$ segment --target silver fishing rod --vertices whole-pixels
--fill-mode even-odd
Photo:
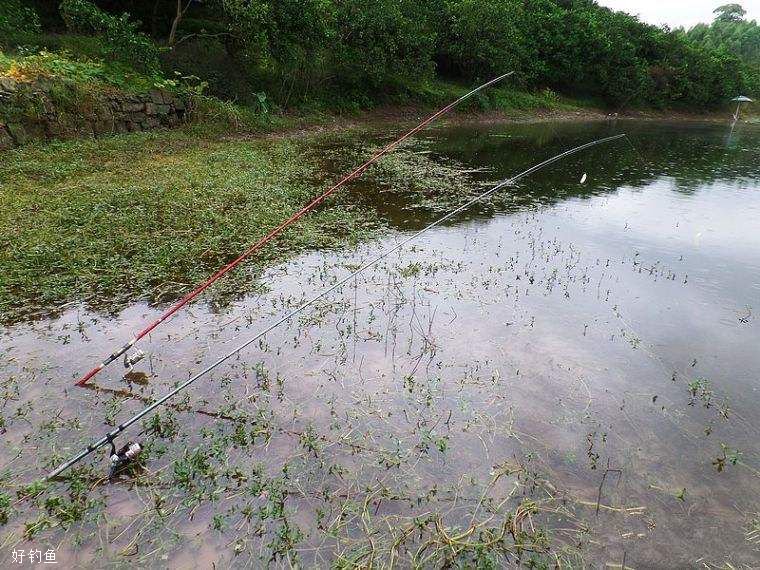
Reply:
[[[490,189],[473,198],[432,223],[376,256],[349,275],[314,296],[211,364],[200,372],[148,406],[91,444],[47,475],[46,480],[56,477],[94,451],[107,444],[113,445],[113,440],[130,426],[153,411],[236,354],[255,342],[280,325],[288,321],[324,297],[342,286],[364,271],[425,233],[505,187],[543,168],[568,156],[597,145],[627,137],[626,133],[598,139],[563,152],[535,165],[511,178],[506,179]]]

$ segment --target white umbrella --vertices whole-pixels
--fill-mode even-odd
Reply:
[[[745,102],[750,103],[754,102],[751,98],[744,96],[739,96],[734,98],[733,97],[732,101],[737,102],[737,109],[735,114],[734,115],[734,120],[738,120],[741,103]]]

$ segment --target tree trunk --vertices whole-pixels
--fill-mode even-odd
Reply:
[[[168,40],[168,45],[173,46],[176,40],[176,34],[179,24],[184,12],[182,8],[182,0],[177,0],[177,12],[172,24]]]

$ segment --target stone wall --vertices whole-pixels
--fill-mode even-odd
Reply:
[[[25,144],[32,140],[90,137],[176,126],[185,120],[187,113],[187,102],[175,94],[162,90],[154,90],[144,94],[130,94],[114,89],[95,94],[89,93],[85,97],[77,98],[74,86],[57,84],[49,80],[38,80],[34,82],[20,82],[10,78],[0,77],[0,150]],[[62,92],[67,94],[64,103],[61,97]]]

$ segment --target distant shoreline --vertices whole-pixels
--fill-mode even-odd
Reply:
[[[565,122],[614,121],[638,120],[695,123],[724,123],[729,126],[732,120],[730,111],[695,113],[688,113],[672,110],[629,110],[615,115],[601,109],[578,108],[574,109],[536,109],[525,111],[511,110],[474,111],[468,110],[456,112],[441,118],[438,122],[430,127],[473,125]],[[257,138],[261,137],[282,138],[291,137],[298,133],[333,132],[377,126],[385,126],[395,123],[404,124],[418,121],[431,113],[432,109],[412,106],[385,106],[370,110],[360,115],[327,114],[316,117],[305,116],[298,113],[285,113],[278,116],[282,121],[249,130],[244,128],[235,133],[227,133],[232,138]],[[740,119],[740,123],[760,124],[760,116],[749,114]]]

